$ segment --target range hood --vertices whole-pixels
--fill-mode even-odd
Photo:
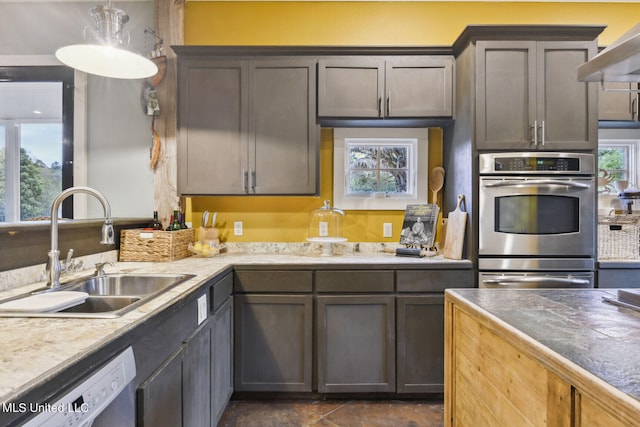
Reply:
[[[578,67],[577,74],[579,81],[592,82],[640,82],[640,24],[637,24],[631,29],[597,55],[587,62]]]

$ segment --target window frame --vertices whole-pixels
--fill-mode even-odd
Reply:
[[[626,138],[622,139],[610,138],[600,139],[598,143],[598,150],[605,148],[626,148],[628,152],[627,178],[629,182],[629,187],[633,186],[636,188],[640,188],[640,139]],[[598,194],[598,210],[600,215],[608,215],[613,209],[626,210],[626,204],[622,203],[615,192],[603,192]]]
[[[9,82],[60,82],[62,86],[62,180],[61,185],[63,190],[72,186],[74,182],[74,118],[75,105],[74,86],[75,74],[74,70],[68,67],[59,65],[13,65],[7,66],[0,64],[0,81]],[[74,210],[73,199],[69,198],[62,205],[61,215],[66,218],[73,218]],[[19,183],[16,191],[7,187],[4,195],[20,199]],[[14,212],[8,216],[7,222],[21,221],[18,207],[17,219]],[[19,174],[19,149],[17,155],[18,169],[10,166],[7,169],[9,173]],[[15,205],[15,203],[6,202],[7,206]],[[15,123],[15,121],[2,121],[6,123]],[[10,141],[5,141],[7,148]]]
[[[342,209],[355,210],[405,210],[407,204],[415,204],[423,200],[427,203],[428,195],[427,179],[428,175],[428,128],[334,128],[334,162],[333,201],[334,205]],[[395,141],[400,145],[412,145],[413,159],[408,159],[408,189],[413,188],[412,195],[400,195],[391,193],[373,192],[368,194],[358,193],[348,194],[349,178],[349,140],[356,140],[364,145],[378,145],[393,146]]]

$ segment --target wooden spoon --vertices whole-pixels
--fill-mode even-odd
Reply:
[[[442,189],[444,182],[445,172],[444,168],[438,166],[438,167],[433,168],[429,177],[429,188],[432,192],[432,203],[437,205],[437,196],[438,192]]]

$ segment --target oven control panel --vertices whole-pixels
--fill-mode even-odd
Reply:
[[[497,173],[501,171],[508,172],[545,171],[569,171],[578,172],[580,168],[579,160],[574,158],[561,158],[539,157],[507,157],[494,160],[494,169]]]
[[[480,155],[480,174],[553,174],[557,173],[572,174],[592,174],[595,172],[593,155],[580,153],[485,153]]]

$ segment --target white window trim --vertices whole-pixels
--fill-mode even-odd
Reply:
[[[341,209],[354,210],[405,210],[407,204],[428,203],[428,128],[334,128],[334,162],[333,205]],[[345,196],[348,162],[346,158],[345,141],[352,138],[359,138],[373,140],[377,143],[382,143],[384,139],[394,139],[417,140],[415,156],[416,162],[409,177],[416,189],[414,197],[386,197],[382,194],[368,197],[357,195]]]
[[[617,147],[627,147],[629,155],[628,174],[629,187],[640,188],[640,165],[637,163],[640,158],[640,140],[636,139],[599,139],[598,148]],[[618,198],[617,194],[607,193],[598,194],[598,215],[608,215],[612,209],[626,210],[626,203],[621,202]],[[634,210],[639,209],[634,202]]]

